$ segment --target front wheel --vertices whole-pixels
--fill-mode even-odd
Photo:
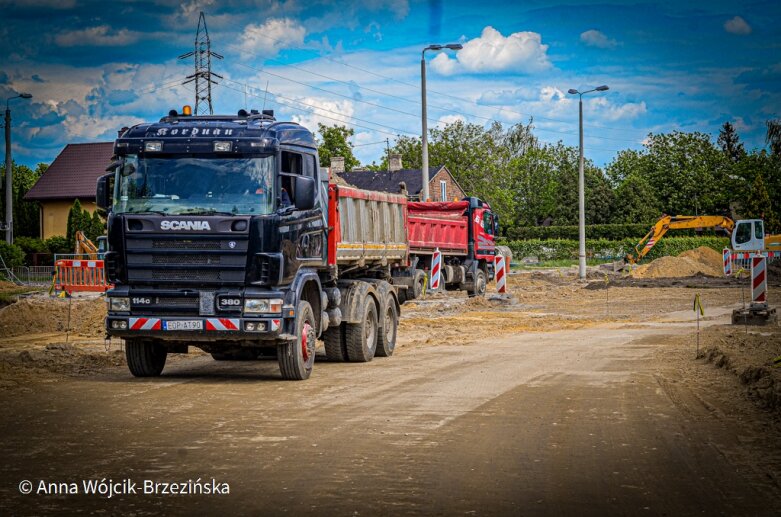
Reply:
[[[277,354],[279,367],[283,378],[289,380],[307,380],[311,374],[314,364],[316,340],[316,323],[311,306],[307,301],[300,301],[297,307],[296,332],[297,337],[295,341],[279,345]]]
[[[159,376],[164,368],[167,357],[167,350],[164,345],[158,342],[143,341],[135,339],[127,339],[125,342],[125,349],[127,362],[129,369],[133,376],[138,377],[152,377]]]
[[[472,286],[468,292],[469,297],[484,296],[486,291],[486,277],[484,271],[481,269],[477,269]]]

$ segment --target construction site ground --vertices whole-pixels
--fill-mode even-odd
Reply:
[[[320,356],[310,381],[281,382],[275,360],[217,361],[194,348],[189,355],[172,355],[161,378],[135,379],[127,371],[119,340],[106,344],[101,333],[104,301],[91,295],[67,300],[34,295],[0,310],[0,433],[3,449],[0,472],[0,515],[64,513],[149,515],[190,513],[359,515],[396,514],[455,515],[638,515],[778,515],[781,487],[781,372],[772,363],[781,353],[780,327],[730,326],[730,313],[748,297],[747,280],[727,280],[699,275],[680,278],[640,278],[591,270],[588,283],[578,282],[573,268],[510,274],[510,294],[468,299],[463,293],[439,293],[404,305],[395,356],[365,364],[329,363]],[[104,479],[160,482],[215,481],[229,484],[230,495],[46,495],[36,492],[40,482],[77,482]],[[699,293],[704,309],[698,343],[693,299]],[[781,288],[771,282],[770,305],[781,304]],[[21,495],[18,486],[24,479],[33,482],[33,494]]]

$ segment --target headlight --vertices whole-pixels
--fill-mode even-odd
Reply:
[[[280,313],[282,309],[283,299],[245,299],[244,304],[244,313]]]
[[[129,298],[125,297],[112,297],[108,299],[109,301],[109,311],[122,312],[130,311],[130,302]]]
[[[144,149],[148,152],[160,152],[162,149],[162,142],[160,141],[146,141]]]
[[[229,141],[215,141],[213,144],[213,148],[214,152],[230,152],[232,147],[231,142]]]

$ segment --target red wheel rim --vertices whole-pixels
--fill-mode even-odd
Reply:
[[[309,334],[312,328],[308,322],[305,322],[303,329],[303,333],[301,341],[302,354],[304,361],[308,361],[309,357],[308,344]]]

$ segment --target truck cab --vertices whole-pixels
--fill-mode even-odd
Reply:
[[[184,116],[173,111],[156,123],[141,124],[124,130],[116,141],[114,171],[98,181],[98,204],[108,211],[108,251],[105,256],[107,276],[115,286],[108,294],[107,334],[126,339],[129,367],[135,376],[159,375],[167,352],[185,351],[190,343],[221,357],[265,344],[272,347],[301,343],[298,313],[303,299],[314,315],[307,325],[303,355],[314,354],[314,342],[327,324],[320,317],[325,310],[322,283],[331,280],[327,262],[328,177],[320,172],[316,142],[312,133],[295,123],[275,121],[271,112],[240,112],[235,116]],[[307,378],[308,359],[285,375],[290,378]]]

